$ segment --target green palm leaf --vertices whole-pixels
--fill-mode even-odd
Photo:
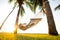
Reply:
[[[10,3],[14,0],[9,0],[9,4]]]
[[[60,5],[58,5],[55,9],[55,10],[60,9]]]
[[[33,5],[33,10],[35,14],[36,10],[37,6],[39,6],[39,8],[42,8],[42,0],[28,0],[32,3],[30,4]]]
[[[25,12],[24,8],[25,7],[21,6],[20,14],[22,17]]]
[[[34,11],[34,6],[29,2],[25,2],[28,7],[33,11]]]

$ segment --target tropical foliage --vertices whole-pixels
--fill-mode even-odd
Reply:
[[[41,9],[42,7],[43,12],[46,14],[47,18],[48,25],[49,29],[49,34],[54,35],[58,35],[58,31],[57,33],[56,29],[53,17],[52,13],[48,0],[9,0],[10,4],[11,2],[15,2],[14,9],[15,7],[18,3],[18,7],[19,7],[16,19],[15,26],[16,29],[15,29],[14,33],[17,33],[18,22],[19,18],[19,14],[22,16],[25,11],[24,12],[24,8],[23,5],[26,4],[28,5],[31,10],[35,12],[36,11],[36,7],[39,6]],[[59,6],[58,5],[58,7],[59,7]]]
[[[55,10],[60,9],[60,5],[58,5],[55,9]]]
[[[47,21],[49,30],[48,30],[50,35],[58,35],[58,32],[57,32],[55,24],[52,13],[49,3],[49,1],[47,0],[29,0],[33,3],[31,4],[34,5],[34,9],[35,11],[37,6],[39,6],[41,9],[42,7],[43,12],[45,13],[47,17]]]
[[[21,17],[25,12],[23,4],[24,6],[26,3],[26,7],[27,6],[33,11],[34,8],[32,4],[30,3],[33,3],[28,0],[15,0],[17,1],[13,0],[9,0],[9,3],[14,2],[14,8],[18,3],[18,7],[22,8],[21,9],[20,11]]]
[[[30,7],[31,11],[33,9],[31,3],[27,0],[16,0],[15,4],[18,4],[18,8],[19,7],[17,15],[15,24],[15,28],[14,32],[16,35],[17,31],[18,23],[19,17],[19,13],[21,17],[25,11],[24,12],[24,8],[23,5],[26,4]],[[13,0],[9,0],[10,4]]]

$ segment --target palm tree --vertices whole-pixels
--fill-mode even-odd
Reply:
[[[29,6],[31,10],[33,9],[31,5],[31,3],[26,0],[15,0],[15,1],[14,6],[12,10],[5,19],[2,24],[0,28],[0,30],[9,16],[10,14],[11,16],[11,14],[17,5],[18,3],[18,7],[19,7],[16,19],[15,26],[14,34],[18,33],[17,32],[18,23],[19,17],[19,13],[21,17],[22,15],[23,17],[23,13],[25,13],[24,8],[22,5],[24,4],[24,2]],[[9,0],[10,3],[14,1],[14,0]]]
[[[18,33],[17,32],[18,23],[19,17],[19,13],[22,14],[19,12],[22,12],[22,8],[21,10],[22,6],[24,0],[19,1],[21,0],[17,0],[17,2],[19,6],[19,8],[16,19],[15,26],[14,34]]]
[[[55,24],[52,13],[48,0],[43,0],[43,5],[45,5],[45,10],[46,12],[45,11],[47,18],[48,26],[49,30],[49,34],[54,35],[58,35],[58,32],[57,32]],[[44,3],[45,1],[45,4]]]
[[[15,24],[15,28],[16,28],[14,32],[16,35],[17,31],[18,23],[19,16],[19,12],[21,16],[22,15],[24,11],[23,6],[21,6],[25,3],[24,2],[29,5],[29,6],[31,9],[31,10],[35,12],[37,6],[41,7],[44,13],[45,13],[47,17],[48,27],[50,36],[51,35],[58,35],[58,33],[56,29],[56,28],[53,17],[52,13],[48,0],[28,0],[30,2],[26,2],[27,0],[16,0],[16,4],[17,2],[19,6],[18,5],[19,9],[17,15]],[[11,2],[14,0],[9,0]],[[31,7],[33,6],[34,8]],[[33,9],[35,10],[32,10]],[[23,10],[23,11],[22,12],[22,10]]]
[[[56,29],[56,28],[53,17],[52,13],[48,0],[29,0],[33,3],[31,4],[34,5],[34,11],[35,11],[37,6],[41,7],[44,13],[45,13],[47,17],[48,27],[50,36],[51,35],[58,35],[58,33]]]
[[[18,33],[17,32],[18,22],[19,18],[19,14],[22,15],[23,15],[23,12],[25,12],[23,6],[21,5],[25,4],[23,3],[27,1],[26,0],[16,0],[16,3],[18,3],[19,10],[18,11],[16,19],[15,26],[14,34]],[[11,3],[11,0],[10,1]]]

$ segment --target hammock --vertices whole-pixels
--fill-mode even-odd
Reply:
[[[21,30],[25,30],[35,25],[40,21],[41,21],[42,18],[34,18],[30,19],[30,22],[26,25],[24,27],[24,24],[21,24],[20,22],[19,27]]]
[[[21,23],[18,25],[19,29],[24,30],[26,30],[31,27],[37,24],[37,22],[38,24],[40,20],[41,22],[42,18],[38,18],[42,15],[40,14],[38,14],[42,12],[40,11],[39,13],[34,16],[36,18],[31,18],[29,23],[26,25],[26,23],[21,24],[23,23]],[[37,17],[37,15],[38,15],[38,16]]]
[[[41,21],[42,18],[34,18],[30,19],[30,20],[29,24],[28,24],[24,26],[24,24],[21,24],[20,22],[19,27],[21,30],[25,30],[35,25],[40,21]],[[1,29],[7,19],[11,14],[15,8],[17,6],[13,7],[12,11],[10,12],[3,22],[1,26],[0,24],[0,29]],[[38,13],[38,15],[39,15],[39,14]],[[36,16],[36,15],[35,14],[35,16]]]

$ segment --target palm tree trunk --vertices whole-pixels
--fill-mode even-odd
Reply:
[[[19,16],[20,10],[20,6],[18,12],[16,19],[15,26],[14,34],[17,34],[17,30],[18,24]]]
[[[58,32],[57,32],[55,24],[52,13],[48,0],[42,0],[44,1],[43,4],[45,7],[44,6],[45,10],[45,11],[47,18],[48,26],[49,34],[52,35],[58,35]]]
[[[14,10],[16,6],[14,6],[12,10],[5,19],[0,27],[0,30],[8,18],[12,13]]]

